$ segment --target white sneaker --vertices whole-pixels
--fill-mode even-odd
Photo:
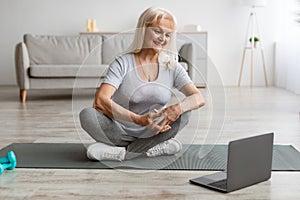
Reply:
[[[173,138],[170,139],[159,144],[149,149],[146,153],[148,157],[153,157],[161,155],[173,155],[181,151],[182,149],[182,144],[177,140]]]
[[[106,144],[102,143],[95,143],[90,145],[89,145],[87,149],[87,157],[92,160],[100,160],[98,161],[106,160],[110,160],[121,161],[125,159],[126,150],[125,147],[120,147],[110,146]]]

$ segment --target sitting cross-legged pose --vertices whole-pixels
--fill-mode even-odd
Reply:
[[[89,159],[96,160],[115,160],[120,161],[130,159],[139,156],[145,156],[152,157],[162,155],[173,155],[181,151],[182,147],[181,143],[173,137],[188,123],[191,110],[199,108],[205,104],[203,97],[191,80],[184,68],[178,62],[178,55],[175,42],[176,38],[175,34],[176,22],[174,17],[170,12],[160,8],[151,7],[145,10],[141,15],[138,22],[133,41],[128,51],[117,57],[110,65],[105,78],[96,93],[93,107],[83,109],[79,114],[81,126],[96,142],[87,146],[87,155]],[[172,88],[176,88],[185,95],[182,101],[172,105],[167,105],[172,95]]]

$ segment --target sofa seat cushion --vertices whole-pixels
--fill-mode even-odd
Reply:
[[[106,74],[106,70],[108,66],[109,65],[104,65],[100,64],[102,65],[31,65],[29,69],[29,73],[31,77],[102,77]]]

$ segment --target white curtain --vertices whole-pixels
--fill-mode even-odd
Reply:
[[[295,0],[282,0],[282,20],[277,24],[282,27],[280,28],[281,32],[277,42],[276,43],[275,57],[276,61],[275,70],[275,86],[281,87],[291,91],[297,94],[300,94],[300,23],[295,22],[296,16],[296,12],[299,7]]]

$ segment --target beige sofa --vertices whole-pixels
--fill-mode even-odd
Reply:
[[[17,44],[15,51],[15,62],[17,82],[20,89],[20,97],[22,102],[26,101],[27,91],[33,89],[45,89],[90,88],[98,88],[99,80],[103,77],[110,62],[119,54],[128,48],[133,38],[133,34],[127,33],[123,34],[98,34],[88,35],[66,36],[57,36],[35,35],[28,34],[24,35],[23,42]],[[179,54],[181,58],[182,64],[188,72],[192,80],[194,75],[192,66],[194,61],[194,46],[190,43],[182,43],[178,44]]]

